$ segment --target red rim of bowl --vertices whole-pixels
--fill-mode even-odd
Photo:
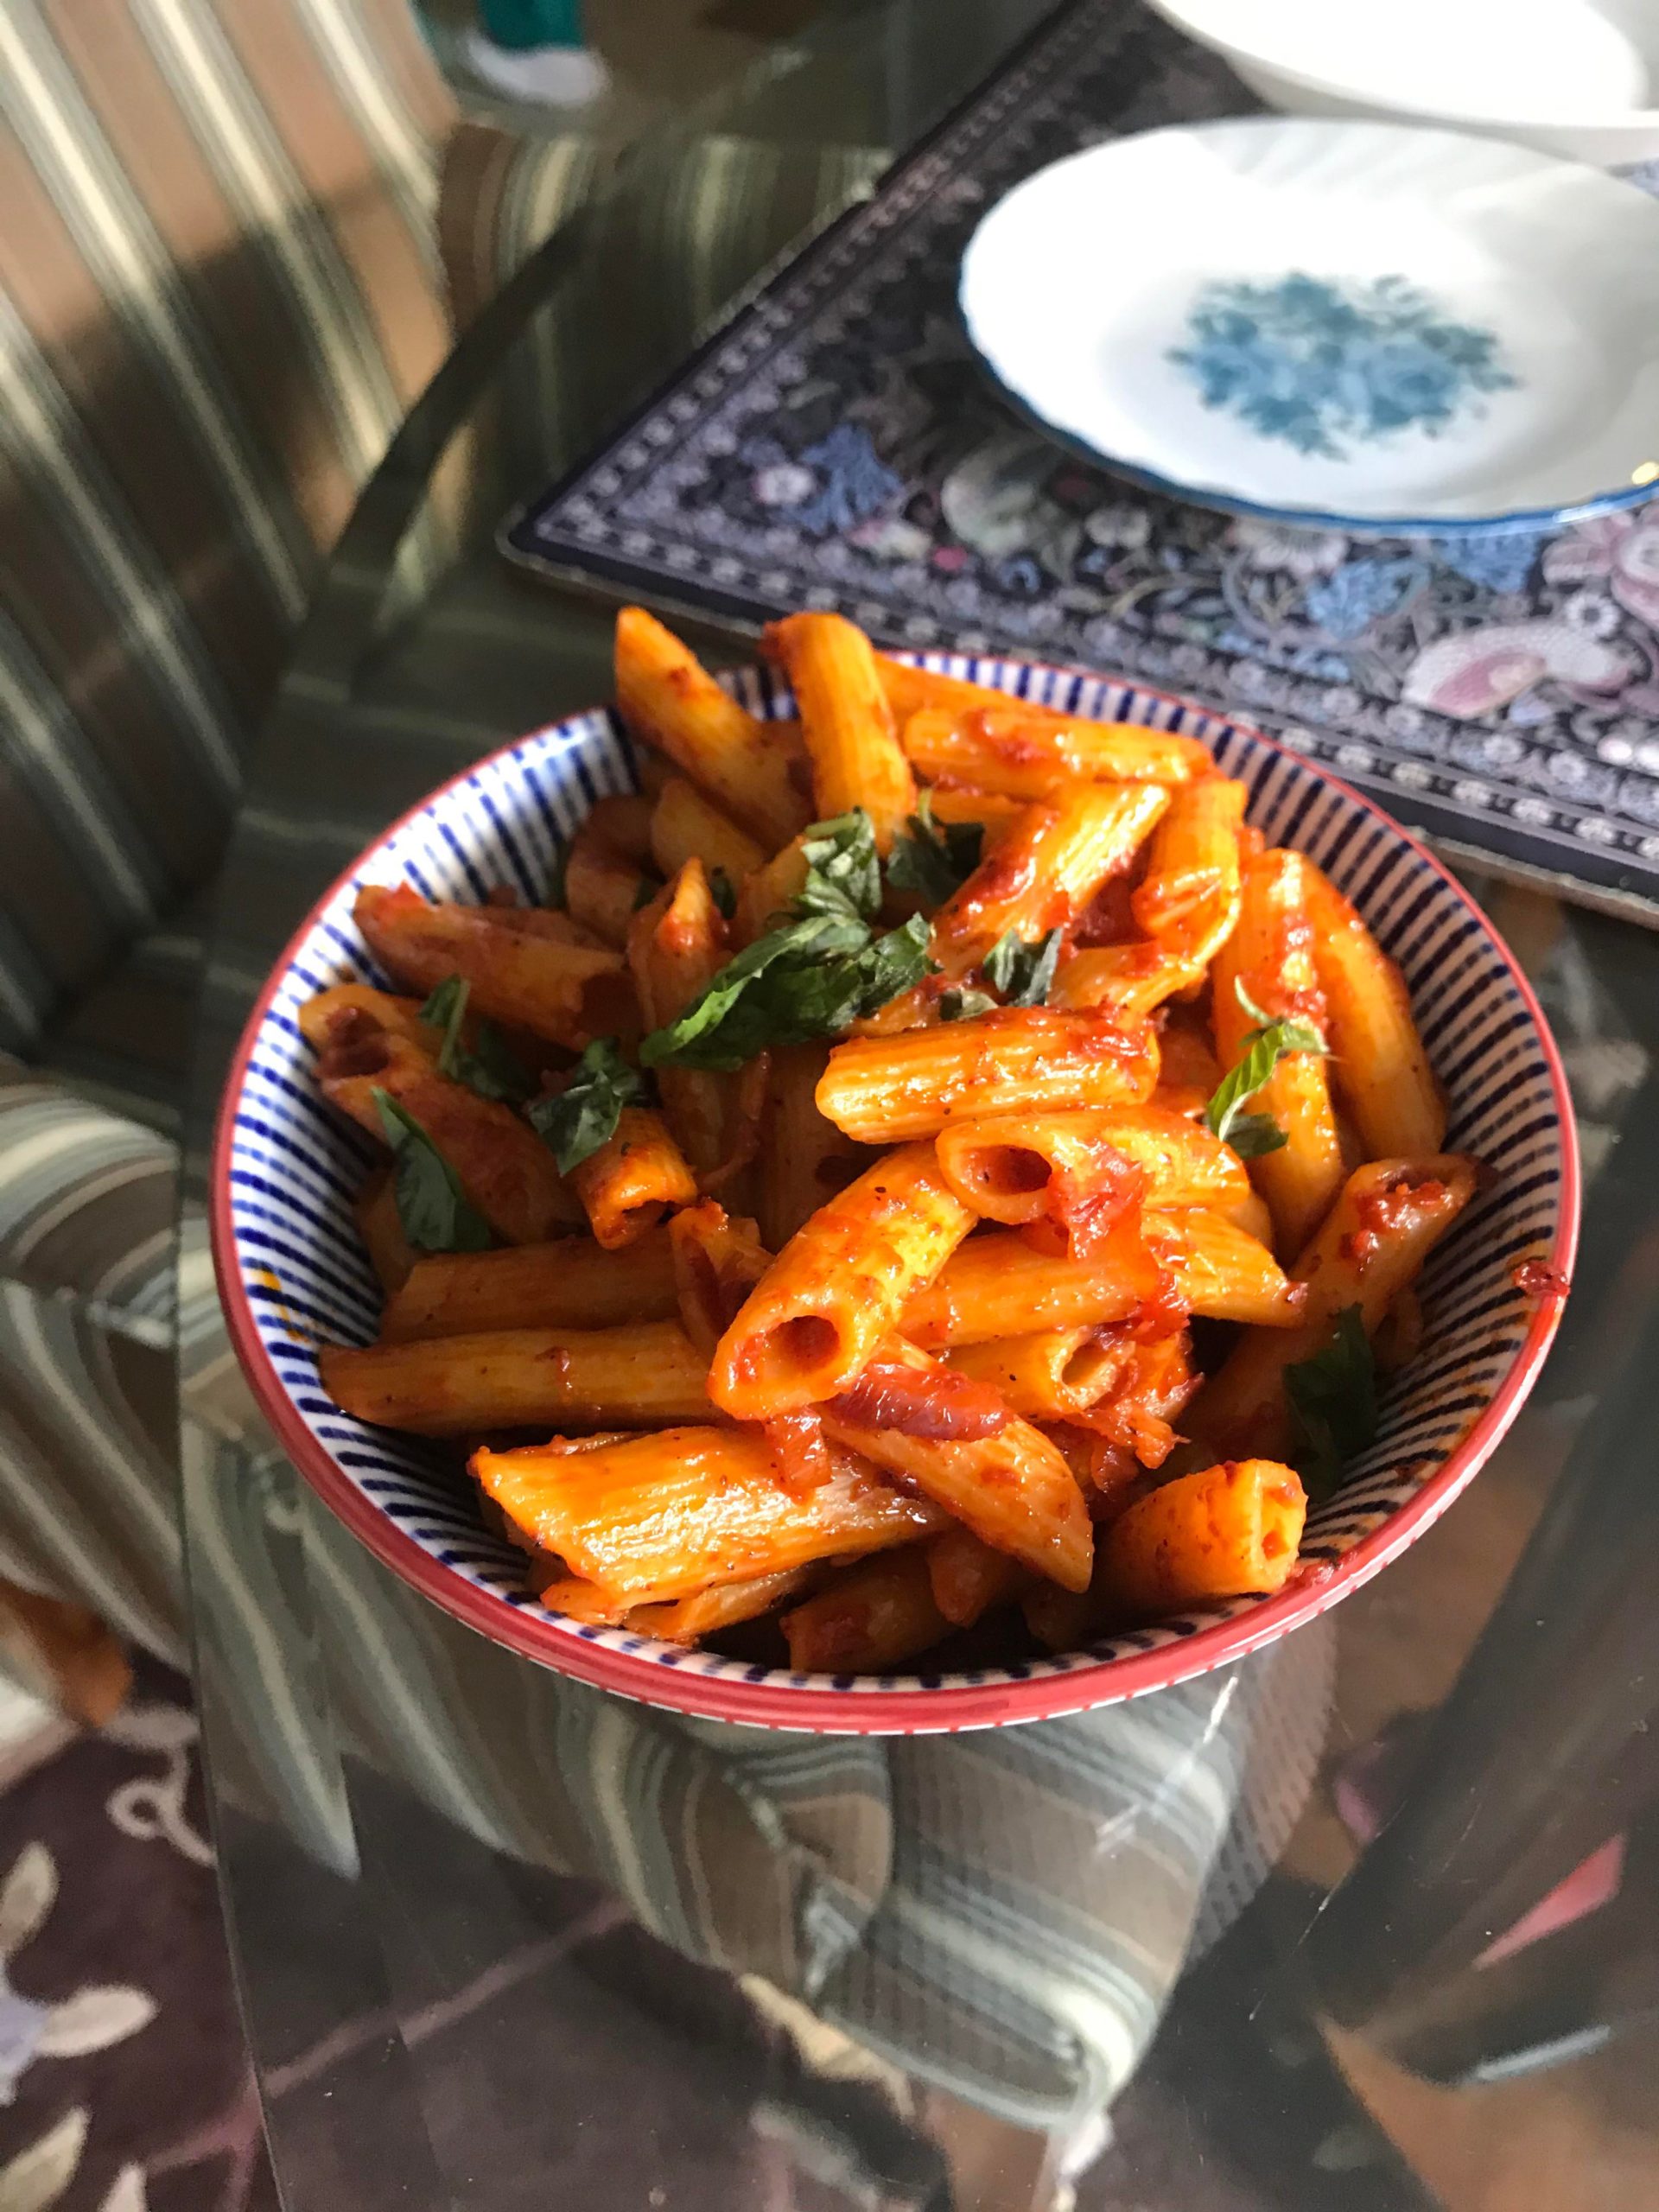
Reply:
[[[812,1732],[866,1734],[940,1732],[1066,1716],[1178,1684],[1240,1658],[1319,1615],[1369,1580],[1439,1517],[1490,1458],[1524,1402],[1559,1328],[1567,1294],[1551,1290],[1540,1298],[1512,1367],[1466,1436],[1407,1503],[1332,1563],[1317,1563],[1259,1605],[1149,1651],[1006,1682],[851,1691],[821,1678],[795,1681],[781,1669],[764,1681],[704,1675],[593,1642],[550,1617],[511,1605],[437,1562],[352,1482],[298,1415],[260,1338],[238,1270],[230,1199],[230,1155],[247,1065],[272,999],[322,912],[374,852],[481,766],[516,752],[532,731],[469,764],[404,811],[329,884],[287,942],[244,1026],[220,1099],[210,1164],[210,1236],[215,1276],[232,1345],[257,1402],[296,1468],[330,1510],[392,1572],[463,1624],[554,1670],[639,1702],[699,1717]],[[1569,1087],[1558,1048],[1529,981],[1481,908],[1440,860],[1378,804],[1249,722],[1138,683],[1137,693],[1198,712],[1287,756],[1382,823],[1447,885],[1497,950],[1529,1014],[1544,1054],[1561,1135],[1561,1213],[1548,1265],[1570,1287],[1580,1219],[1580,1164]],[[1097,679],[1099,672],[989,655],[1007,666],[1033,666]]]

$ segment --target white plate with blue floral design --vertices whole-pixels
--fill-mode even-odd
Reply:
[[[986,215],[964,254],[959,298],[969,339],[1007,393],[1051,432],[1136,480],[1214,506],[1322,526],[1410,532],[1498,526],[1533,528],[1648,499],[1659,480],[1659,200],[1592,168],[1463,134],[1389,124],[1263,118],[1165,129],[1097,145],[1031,175]]]

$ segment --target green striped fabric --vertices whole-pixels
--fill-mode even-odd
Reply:
[[[0,29],[0,446],[9,476],[7,570],[0,597],[0,818],[6,822],[8,867],[0,885],[0,1045],[27,1051],[68,1000],[206,880],[221,844],[245,748],[319,568],[362,481],[448,345],[435,243],[438,154],[454,111],[401,0],[141,0],[86,8],[73,0],[9,0]]]

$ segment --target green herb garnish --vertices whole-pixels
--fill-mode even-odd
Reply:
[[[988,994],[970,987],[953,987],[942,993],[939,1001],[940,1020],[949,1022],[974,1018],[995,1010],[999,1002]]]
[[[420,1020],[443,1032],[435,1063],[440,1074],[461,1083],[485,1098],[518,1104],[531,1097],[537,1085],[494,1025],[485,1019],[475,1022],[474,1043],[470,1048],[462,1043],[461,1034],[470,991],[468,982],[454,973],[436,987],[420,1009]]]
[[[982,969],[1006,1004],[1015,1006],[1036,1006],[1043,1003],[1055,975],[1064,932],[1058,928],[1033,944],[1024,943],[1011,930],[984,956]]]
[[[981,823],[938,823],[932,817],[931,794],[924,791],[920,797],[918,811],[908,817],[908,832],[896,837],[887,866],[887,879],[891,888],[914,893],[931,909],[948,900],[980,864],[984,831]]]
[[[870,818],[861,807],[810,826],[802,834],[800,850],[807,869],[806,881],[793,903],[798,916],[820,915],[867,921],[877,915],[881,901],[880,867]]]
[[[424,1129],[387,1090],[376,1085],[372,1092],[394,1160],[394,1194],[403,1232],[411,1246],[428,1252],[476,1251],[488,1249],[494,1243],[490,1225],[466,1196],[455,1172]]]
[[[1332,1340],[1315,1355],[1285,1370],[1285,1383],[1292,1416],[1294,1461],[1312,1497],[1326,1497],[1338,1486],[1345,1466],[1376,1440],[1378,1424],[1375,1363],[1359,1306],[1345,1306],[1338,1315]]]
[[[596,1039],[586,1047],[564,1090],[533,1100],[526,1109],[528,1120],[554,1154],[562,1173],[568,1173],[614,1136],[624,1107],[644,1104],[649,1096],[642,1077],[621,1058],[614,1038]]]
[[[1243,1054],[1219,1084],[1205,1109],[1205,1122],[1212,1133],[1230,1146],[1241,1158],[1255,1157],[1281,1148],[1287,1141],[1286,1134],[1268,1115],[1247,1115],[1243,1110],[1251,1097],[1268,1081],[1281,1059],[1292,1053],[1326,1054],[1328,1047],[1317,1025],[1301,1016],[1274,1019],[1251,1000],[1241,979],[1235,982],[1236,996],[1256,1025],[1246,1033]]]

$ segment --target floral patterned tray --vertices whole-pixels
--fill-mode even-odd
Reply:
[[[746,630],[798,605],[836,606],[890,644],[1019,652],[1124,672],[1249,717],[1381,798],[1398,817],[1511,869],[1546,872],[1568,894],[1659,911],[1659,505],[1627,510],[1554,532],[1360,539],[1228,518],[1131,488],[1049,443],[1006,410],[972,359],[953,307],[960,251],[987,206],[1033,169],[1103,134],[1243,111],[1253,105],[1224,67],[1124,0],[1076,0],[990,85],[746,306],[606,449],[517,516],[503,547],[530,567]]]

